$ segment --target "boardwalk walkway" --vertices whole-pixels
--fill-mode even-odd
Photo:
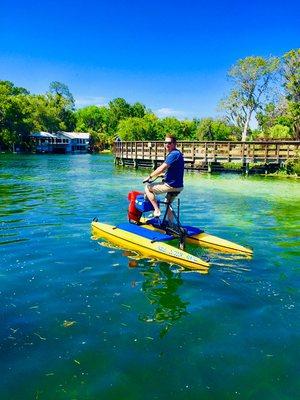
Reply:
[[[222,168],[222,164],[231,162],[240,163],[246,170],[250,163],[258,163],[268,165],[273,164],[279,166],[289,159],[299,158],[300,154],[300,141],[273,141],[263,142],[259,141],[253,142],[240,142],[216,141],[212,142],[182,141],[177,143],[177,147],[181,150],[184,155],[186,168],[194,170],[205,169],[210,171],[217,165]],[[155,168],[162,163],[166,155],[166,149],[163,141],[155,141],[147,142],[143,141],[125,142],[115,142],[114,150],[115,160],[116,164],[134,166],[135,168],[144,167],[148,167]]]

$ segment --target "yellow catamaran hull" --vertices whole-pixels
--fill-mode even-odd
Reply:
[[[224,239],[218,237],[213,235],[208,234],[205,232],[203,232],[192,236],[186,237],[185,242],[191,244],[201,246],[216,250],[225,253],[235,254],[239,254],[252,257],[253,253],[252,249],[245,247],[231,241]],[[156,228],[149,224],[149,225],[145,224],[144,227],[151,230],[161,231],[157,228]],[[141,221],[146,223],[146,219],[142,218]]]
[[[252,256],[254,252],[250,249],[235,243],[228,240],[217,237],[204,232],[199,234],[186,238],[186,242],[192,244],[210,248],[219,251],[226,253],[236,254],[240,254],[248,256]]]
[[[209,268],[209,263],[199,258],[164,242],[151,240],[134,233],[103,223],[92,221],[92,230],[94,238],[102,238],[122,248],[132,250],[147,258],[153,258],[182,266],[186,268],[196,270],[201,273],[207,273]]]

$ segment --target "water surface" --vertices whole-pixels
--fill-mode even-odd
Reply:
[[[96,215],[101,221],[113,224],[126,219],[127,192],[133,189],[143,190],[141,182],[147,171],[115,168],[110,155],[1,155],[0,159],[0,224],[1,362],[3,367],[0,388],[0,399],[163,399],[167,398],[180,399],[296,399],[299,393],[299,299],[299,237],[300,193],[299,184],[296,180],[232,175],[210,175],[186,174],[184,191],[181,195],[183,222],[204,228],[208,232],[254,248],[254,256],[252,260],[194,248],[190,250],[199,256],[210,256],[212,267],[208,275],[181,271],[178,267],[151,260],[135,260],[126,252],[102,245],[91,239],[90,222]]]

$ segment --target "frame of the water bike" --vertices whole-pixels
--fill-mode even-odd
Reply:
[[[186,229],[181,225],[179,215],[180,217],[180,199],[177,199],[177,214],[175,211],[170,201],[160,201],[160,204],[164,204],[166,206],[164,214],[162,219],[160,222],[159,226],[154,224],[151,225],[165,231],[166,234],[174,236],[174,238],[179,237],[179,248],[183,250],[185,247],[185,239],[187,235]],[[172,217],[177,223],[172,223],[167,219],[169,211],[172,213]]]

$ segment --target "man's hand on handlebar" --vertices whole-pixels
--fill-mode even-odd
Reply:
[[[162,174],[157,175],[154,177],[151,176],[151,173],[144,181],[143,179],[143,183],[151,183],[155,181],[155,180],[159,178],[163,178],[164,176],[163,172]]]
[[[152,181],[152,177],[150,177],[150,175],[145,179],[144,178],[143,183],[148,183]]]

